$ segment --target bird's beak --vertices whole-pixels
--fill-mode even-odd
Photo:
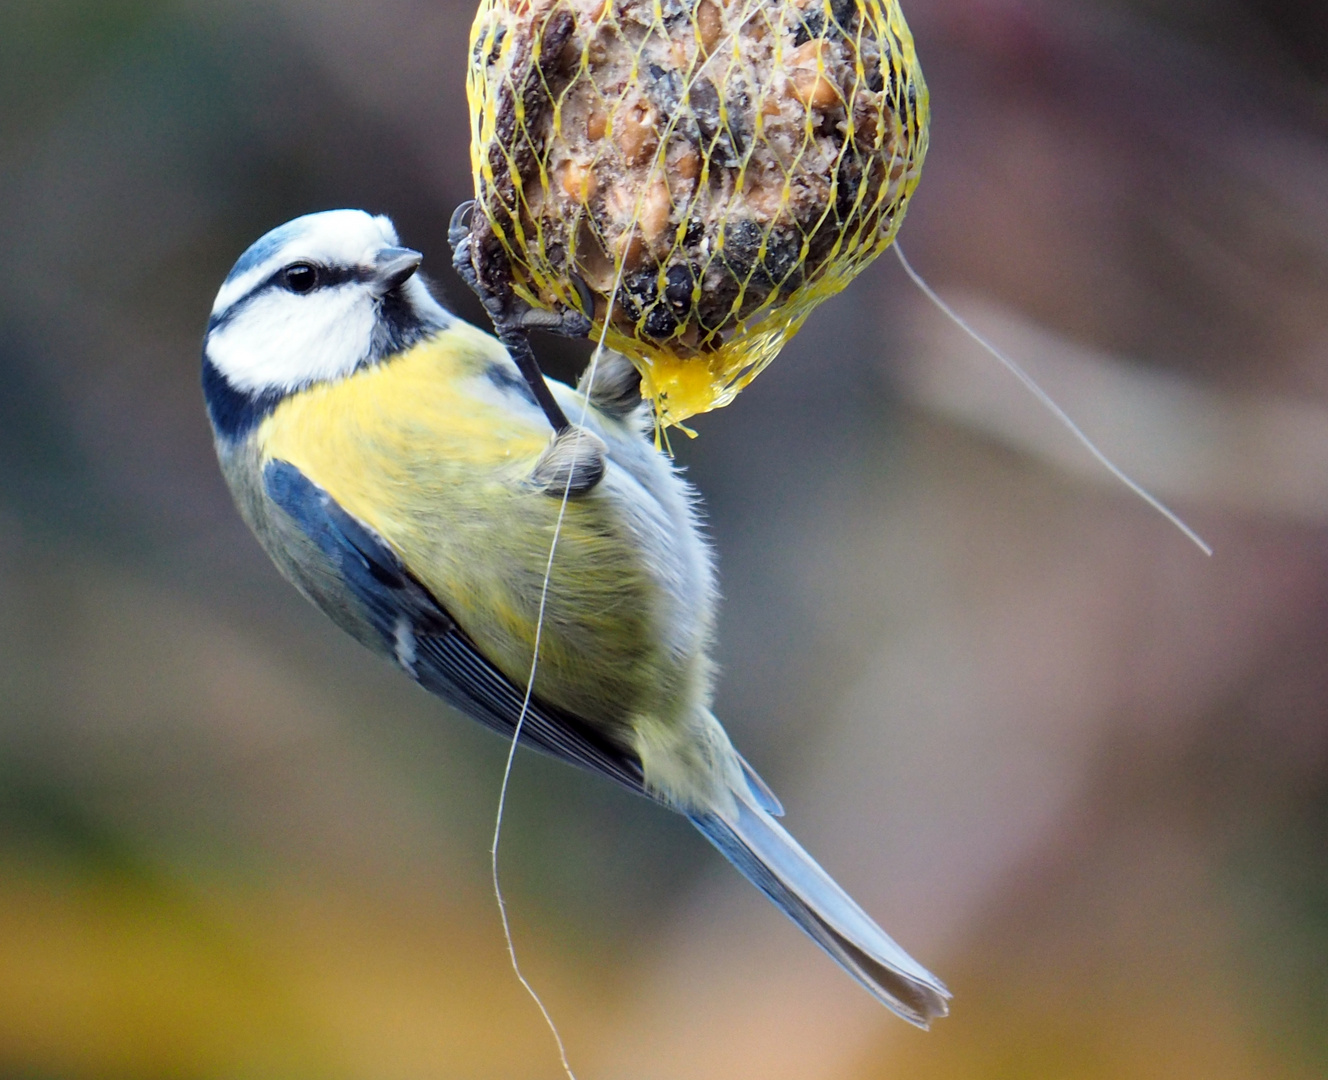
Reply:
[[[422,255],[417,251],[402,247],[387,247],[376,253],[372,270],[372,285],[375,295],[382,296],[401,285],[415,273],[422,261]]]

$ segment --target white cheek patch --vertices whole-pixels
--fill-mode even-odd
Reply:
[[[231,386],[242,392],[293,391],[312,383],[345,377],[354,371],[369,355],[377,316],[372,297],[357,283],[319,290],[301,297],[278,287],[254,297],[235,318],[216,328],[208,338],[207,356]]]

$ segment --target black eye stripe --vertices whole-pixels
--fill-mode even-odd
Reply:
[[[285,398],[300,388],[284,384],[257,391],[236,390],[212,361],[209,352],[211,335],[224,327],[265,294],[288,291],[280,276],[296,264],[288,261],[210,320],[204,342],[202,381],[208,408],[217,433],[231,443],[242,439]],[[376,320],[358,367],[376,364],[403,352],[447,327],[450,319],[433,300],[417,307],[417,298],[410,292],[396,288],[375,300]],[[367,282],[379,279],[374,269],[320,267],[318,284],[311,292],[352,282]]]
[[[305,292],[313,292],[354,282],[364,282],[372,279],[374,272],[359,267],[329,266],[306,261],[285,265],[278,270],[258,288],[266,288],[274,285],[281,288],[287,288],[286,280],[288,273],[297,267],[310,267],[316,275],[316,283]]]
[[[256,284],[249,292],[238,298],[225,310],[209,319],[208,332],[213,331],[228,323],[260,296],[274,290],[289,292],[285,279],[286,272],[296,263],[286,263],[277,269],[265,279]],[[374,279],[374,271],[358,267],[327,266],[300,259],[300,264],[315,266],[318,274],[316,286],[304,295],[315,293],[325,288],[334,288],[351,282],[367,282]]]

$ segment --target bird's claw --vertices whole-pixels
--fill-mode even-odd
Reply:
[[[456,207],[449,221],[448,234],[448,240],[455,254],[459,252],[462,247],[466,247],[468,253],[468,243],[471,231],[469,219],[475,207],[475,200],[467,200]]]
[[[479,298],[491,320],[498,338],[507,349],[556,434],[560,435],[571,427],[539,368],[528,338],[529,329],[542,329],[567,336],[584,337],[590,330],[590,318],[567,307],[558,312],[546,312],[534,307],[516,294],[508,284],[496,289],[490,288],[474,261],[473,200],[457,206],[449,222],[448,237],[453,250],[453,265],[459,275]],[[578,285],[578,293],[584,300],[585,294]]]
[[[458,274],[479,299],[500,335],[505,331],[541,330],[572,338],[582,338],[588,335],[594,310],[594,295],[581,277],[574,273],[569,276],[580,303],[580,310],[564,305],[557,311],[549,311],[535,307],[507,288],[499,295],[482,282],[473,262],[472,219],[476,204],[472,199],[457,205],[449,221],[448,238],[453,251],[453,265]]]

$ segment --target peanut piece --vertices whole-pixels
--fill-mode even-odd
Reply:
[[[787,64],[790,89],[799,102],[810,109],[824,109],[842,101],[838,89],[825,72],[823,55],[826,45],[824,39],[813,39],[794,49],[788,55]]]
[[[689,148],[678,156],[673,164],[673,169],[680,178],[690,181],[696,179],[700,172],[700,159],[698,153],[694,150]]]
[[[702,53],[709,57],[722,32],[723,27],[721,14],[717,6],[710,0],[702,0],[696,9],[695,22]]]
[[[587,203],[594,195],[597,189],[597,179],[593,170],[576,161],[568,161],[561,168],[561,185],[565,193],[570,197],[583,204]]]
[[[617,141],[620,149],[629,164],[639,164],[651,155],[659,145],[654,129],[654,111],[649,107],[639,103],[620,113],[619,130],[617,134]]]
[[[662,179],[658,179],[651,185],[642,198],[638,221],[644,238],[647,244],[653,245],[667,225],[671,209],[671,201],[668,186]]]

